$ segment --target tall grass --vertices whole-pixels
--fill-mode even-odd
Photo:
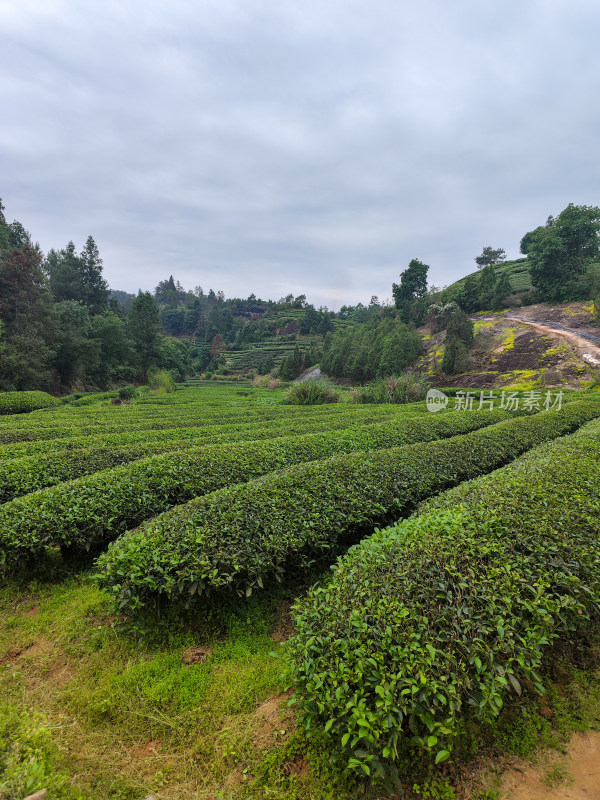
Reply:
[[[354,389],[352,393],[352,402],[359,404],[402,404],[416,402],[425,399],[427,392],[430,387],[429,381],[423,377],[414,375],[409,372],[398,377],[391,377],[377,380],[362,387]]]
[[[339,402],[340,398],[339,392],[328,381],[321,379],[311,379],[292,385],[288,390],[283,400],[283,404],[294,405],[315,405],[335,403]]]

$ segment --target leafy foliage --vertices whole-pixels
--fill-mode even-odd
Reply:
[[[23,392],[4,392],[0,393],[0,415],[27,413],[35,410],[54,407],[60,405],[60,400],[43,391],[27,391]]]
[[[416,259],[412,259],[407,268],[400,274],[400,284],[394,283],[392,289],[396,307],[399,311],[402,321],[406,323],[422,324],[424,320],[427,306],[427,274],[430,267]]]
[[[254,442],[189,448],[150,457],[63,483],[13,500],[0,507],[0,561],[14,562],[57,545],[82,548],[98,547],[127,529],[174,506],[231,484],[240,483],[290,465],[325,458],[334,453],[372,450],[412,441],[427,441],[461,431],[473,430],[497,420],[499,412],[478,412],[432,420],[423,418],[404,418],[362,428],[286,437],[262,443]],[[32,459],[19,460],[11,469],[11,461],[5,471],[7,491],[38,481],[67,477],[65,466],[54,466],[51,456],[40,463],[37,472]],[[95,451],[73,454],[73,469],[88,469],[110,463],[111,459],[128,460],[129,448]]]
[[[474,259],[479,270],[486,266],[500,263],[506,260],[506,254],[503,248],[495,249],[489,246],[485,246],[479,256]]]
[[[525,235],[521,242],[521,252],[528,254],[532,280],[542,300],[546,302],[560,302],[583,299],[588,296],[588,287],[585,280],[585,274],[591,263],[600,253],[600,207],[578,206],[571,203],[555,218],[549,217],[545,226],[541,226]]]
[[[455,740],[470,719],[489,721],[497,716],[508,692],[520,693],[522,680],[529,680],[542,692],[539,670],[544,651],[559,635],[580,630],[597,616],[600,599],[600,507],[595,489],[600,479],[600,424],[597,420],[573,436],[545,445],[500,471],[465,484],[425,504],[417,515],[368,538],[337,563],[328,582],[315,588],[296,607],[295,622],[298,633],[290,647],[290,663],[299,698],[303,725],[309,730],[325,731],[334,752],[352,770],[379,778],[398,779],[398,758],[424,753],[437,763],[448,759]]]
[[[582,423],[600,414],[600,404],[591,401],[568,404],[562,411],[547,411],[528,418],[508,420],[475,432],[436,442],[334,456],[324,461],[301,464],[242,485],[233,485],[167,512],[119,538],[99,560],[101,583],[116,594],[122,607],[134,610],[161,597],[187,605],[194,602],[198,595],[231,588],[249,594],[254,588],[263,586],[267,578],[280,573],[291,562],[303,564],[303,559],[328,551],[343,537],[347,539],[374,525],[406,512],[417,502],[459,482],[494,469],[536,445],[577,428]]]
[[[400,374],[422,354],[422,339],[414,328],[405,325],[392,318],[375,317],[361,326],[339,331],[333,335],[329,334],[325,339],[321,361],[321,367],[329,375],[362,383],[378,377],[386,377]]]

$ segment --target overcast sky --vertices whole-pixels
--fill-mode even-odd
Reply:
[[[104,274],[113,289],[150,289],[171,273],[188,289],[198,284],[232,296],[256,295],[274,299],[291,292],[336,309],[343,304],[391,296],[391,284],[414,257],[430,264],[430,282],[442,286],[471,271],[484,244],[502,248],[516,258],[521,236],[570,203],[600,205],[600,2],[594,0],[254,0],[0,0],[0,191],[8,221],[19,219],[46,251],[73,240],[79,250],[93,234],[104,261]]]

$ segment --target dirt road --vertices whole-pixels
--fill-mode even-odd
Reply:
[[[537,331],[546,335],[557,335],[565,339],[575,346],[580,357],[587,363],[593,366],[600,366],[600,337],[590,334],[568,328],[559,323],[547,321],[533,321],[524,317],[512,314],[505,314],[505,319],[515,321],[529,326]],[[592,358],[584,358],[589,355]]]

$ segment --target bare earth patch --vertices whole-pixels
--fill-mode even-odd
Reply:
[[[590,731],[574,734],[569,744],[566,756],[557,756],[550,759],[543,765],[534,766],[526,762],[520,762],[505,773],[502,782],[502,797],[506,800],[598,800],[600,796],[600,732]]]
[[[254,713],[253,745],[260,750],[273,745],[276,732],[282,737],[289,733],[293,722],[293,715],[290,709],[284,705],[294,692],[290,690],[282,694],[270,698],[259,706]]]

